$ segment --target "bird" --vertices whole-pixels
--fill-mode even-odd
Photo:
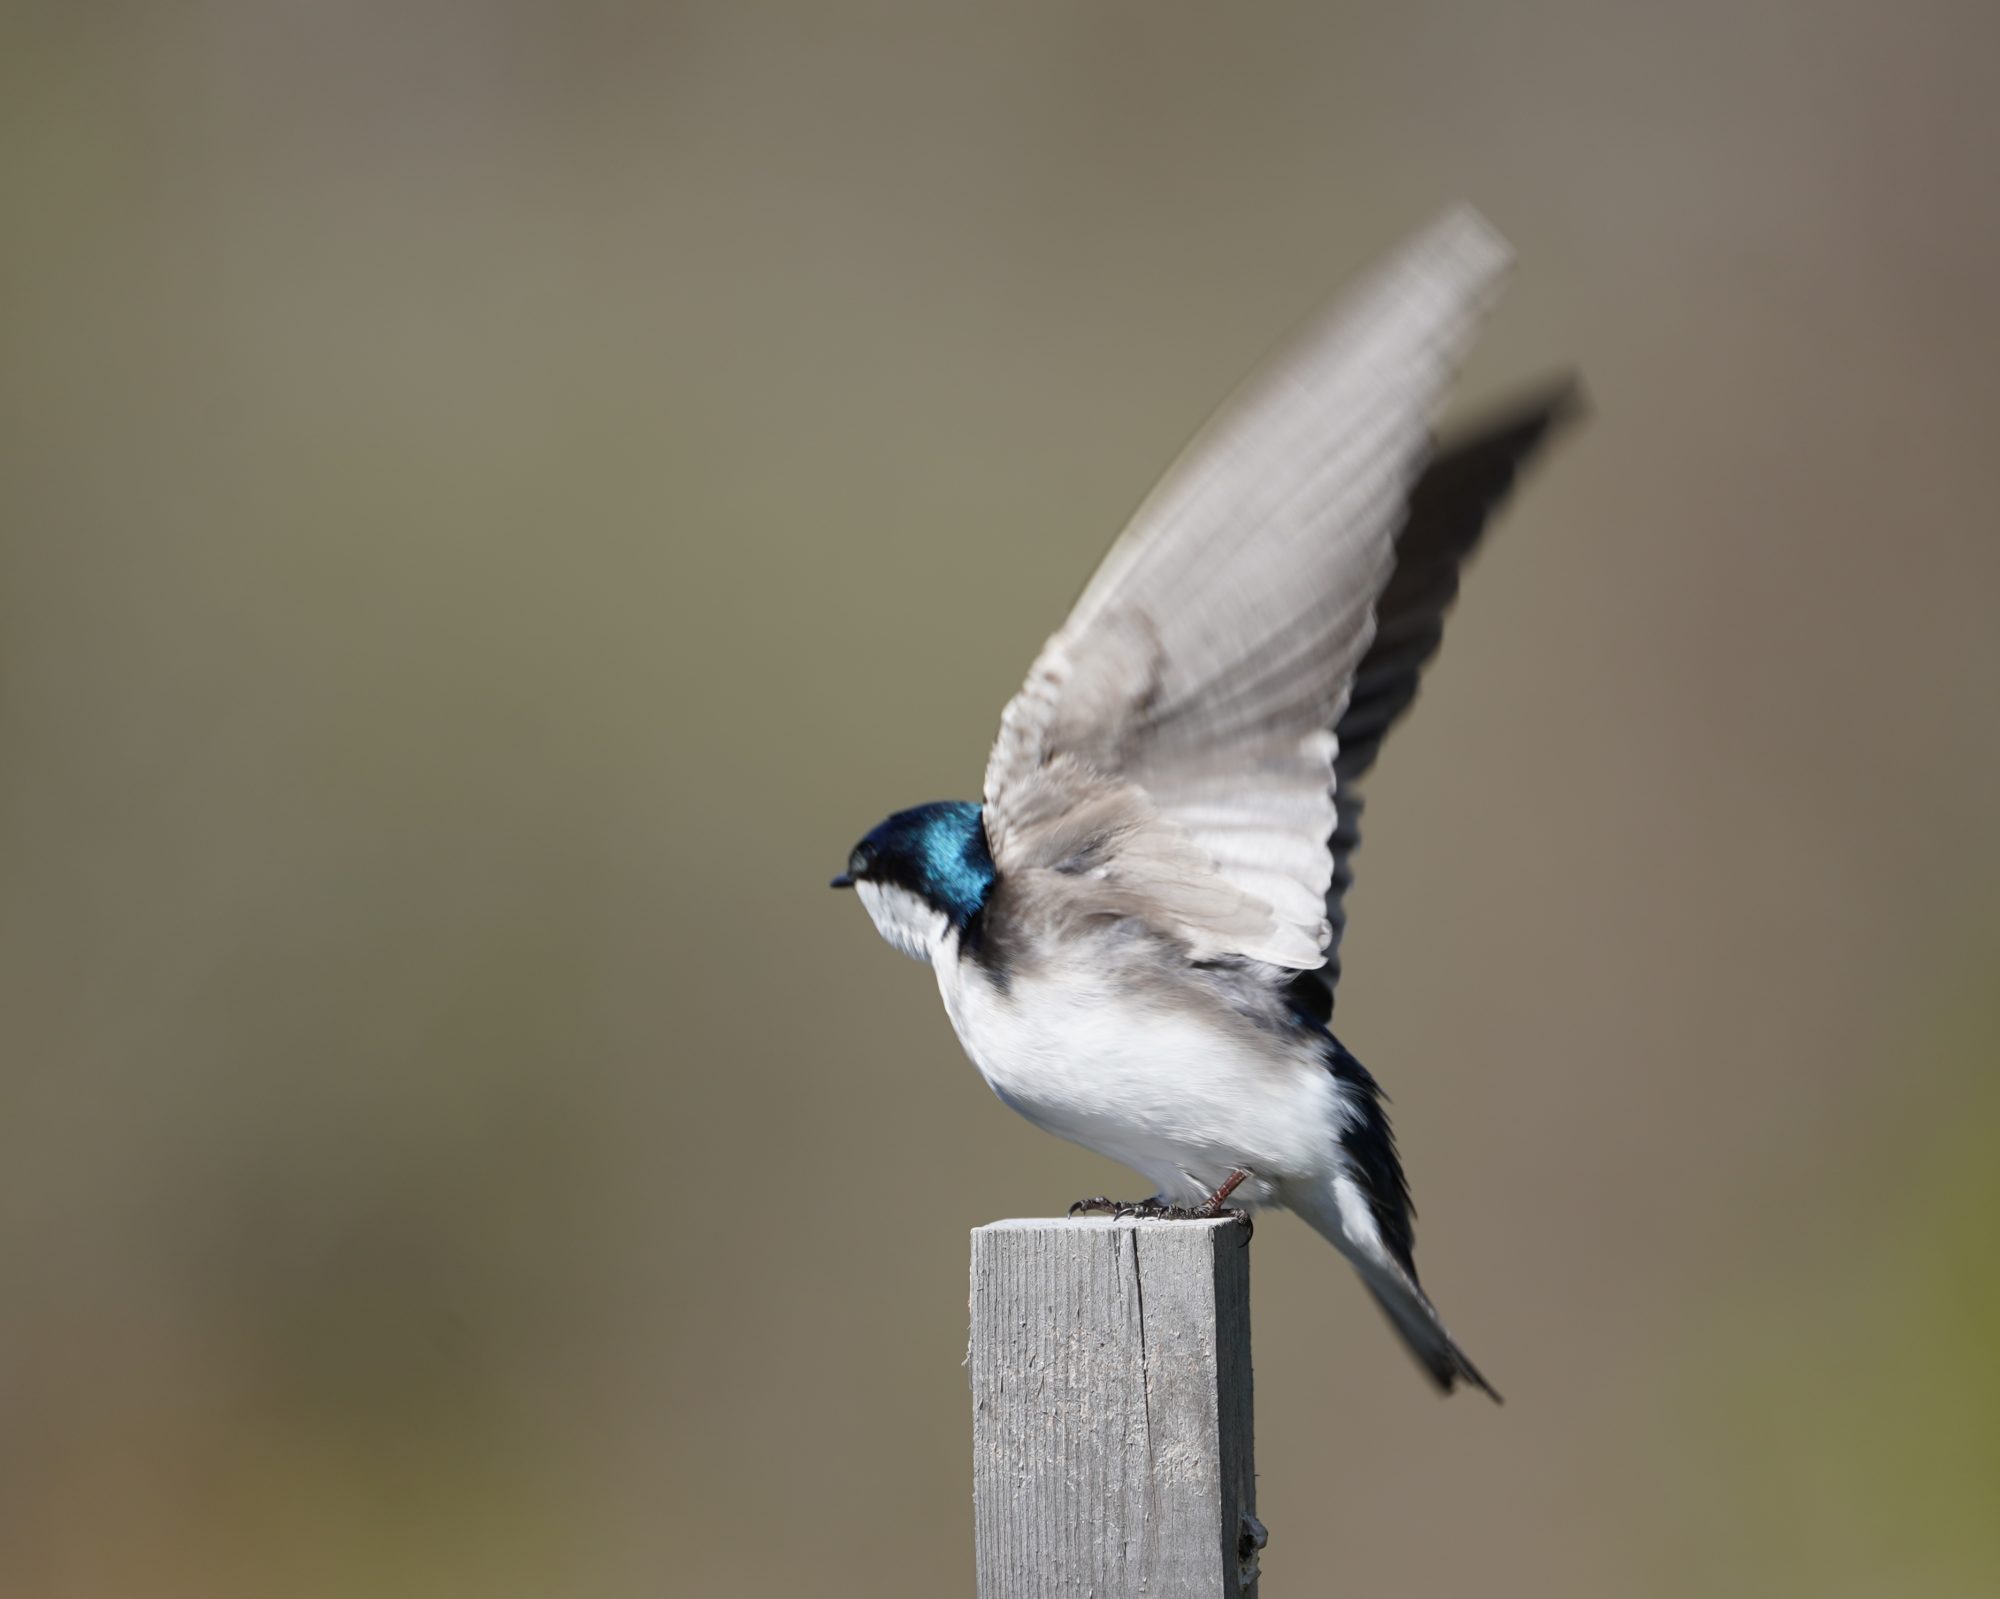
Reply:
[[[1141,504],[1003,712],[978,801],[939,801],[896,812],[862,837],[831,886],[853,889],[887,943],[931,966],[956,1037],[997,1098],[1036,1126],[1124,1164],[1156,1187],[1147,1201],[1078,1200],[1077,1209],[1177,1218],[1289,1208],[1348,1259],[1423,1371],[1442,1393],[1464,1384],[1501,1399],[1448,1330],[1416,1274],[1412,1201],[1379,1083],[1332,1029],[1364,779],[1438,649],[1464,566],[1523,470],[1580,410],[1580,385],[1568,374],[1527,385],[1473,424],[1440,437],[1434,425],[1455,371],[1511,269],[1512,250],[1478,211],[1459,205],[1438,217],[1314,320],[1223,405]]]

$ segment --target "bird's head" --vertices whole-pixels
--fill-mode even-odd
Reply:
[[[929,961],[948,933],[963,935],[982,910],[997,873],[986,840],[979,806],[968,801],[934,802],[894,814],[871,831],[854,847],[845,870],[831,881],[834,888],[855,887],[878,930],[889,943],[915,958]]]

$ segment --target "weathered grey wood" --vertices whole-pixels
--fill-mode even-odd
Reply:
[[[1256,1554],[1264,1535],[1255,1517],[1247,1246],[1241,1223],[1081,1219],[1000,1221],[972,1232],[970,1380],[973,1398],[976,1555],[979,1599],[1236,1599],[1256,1593]]]

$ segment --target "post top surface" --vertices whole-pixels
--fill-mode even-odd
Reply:
[[[1090,1215],[1073,1217],[1017,1218],[997,1220],[972,1230],[979,1232],[1025,1231],[1134,1230],[1184,1229],[1193,1230],[1210,1230],[1241,1225],[1235,1216],[1225,1216],[1209,1219],[1168,1219]]]

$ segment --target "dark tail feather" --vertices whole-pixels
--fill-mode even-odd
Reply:
[[[1496,1403],[1505,1402],[1451,1336],[1422,1290],[1400,1274],[1378,1273],[1364,1266],[1361,1273],[1364,1281],[1413,1356],[1442,1392],[1451,1393],[1460,1380],[1485,1393]]]

